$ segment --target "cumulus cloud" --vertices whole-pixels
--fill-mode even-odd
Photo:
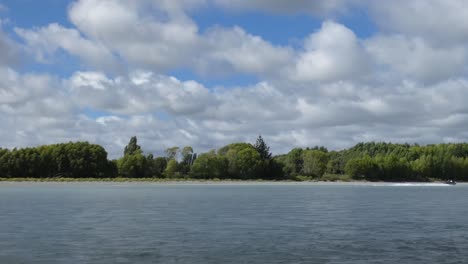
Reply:
[[[466,70],[466,65],[467,51],[465,47],[459,46],[448,48],[435,47],[422,38],[414,37],[407,37],[400,35],[380,35],[368,40],[366,44],[367,49],[373,56],[377,64],[387,68],[384,70],[396,72],[397,76],[393,77],[408,78],[428,82],[438,81],[462,75]]]
[[[467,51],[464,21],[466,6],[462,1],[396,1],[380,3],[389,10],[384,12],[370,1],[369,9],[382,30],[363,40],[346,25],[328,20],[303,40],[301,46],[279,46],[238,26],[228,27],[214,26],[202,32],[190,15],[193,9],[213,5],[231,10],[257,10],[280,14],[308,13],[323,16],[343,10],[351,1],[289,1],[286,7],[283,1],[231,1],[217,0],[141,1],[79,0],[70,5],[68,12],[72,26],[67,27],[54,23],[43,27],[19,28],[15,30],[39,59],[53,62],[59,49],[82,59],[85,65],[77,65],[72,76],[26,73],[11,66],[11,56],[18,45],[0,30],[0,145],[5,147],[26,146],[75,140],[86,140],[104,145],[112,157],[119,157],[130,136],[137,135],[145,151],[161,153],[164,148],[176,145],[191,145],[200,152],[238,141],[252,142],[259,134],[263,135],[275,153],[285,152],[296,146],[324,145],[333,148],[349,147],[357,142],[369,140],[424,143],[466,140],[468,135],[466,124],[467,119],[468,81],[466,77]],[[228,87],[203,85],[203,77],[187,80],[177,79],[166,72],[174,69],[189,69],[205,76],[230,73],[241,73],[255,76],[259,81],[251,85]],[[453,10],[449,18],[432,14],[438,10]],[[114,64],[122,64],[125,70],[113,72]],[[437,17],[440,23],[432,25],[429,18]]]
[[[24,146],[72,140],[86,140],[104,145],[112,157],[118,157],[130,136],[137,135],[146,152],[160,153],[164,148],[176,145],[192,145],[198,151],[204,151],[238,141],[253,141],[258,134],[263,134],[276,153],[286,152],[293,146],[325,145],[332,148],[346,147],[363,140],[390,140],[398,142],[416,142],[425,143],[466,138],[465,127],[468,109],[465,103],[468,97],[468,80],[461,78],[426,86],[416,82],[402,82],[396,88],[364,86],[350,82],[319,84],[314,94],[292,93],[271,83],[262,82],[249,87],[208,89],[193,81],[181,81],[174,78],[143,71],[111,78],[100,72],[77,72],[68,79],[58,80],[46,75],[22,75],[10,69],[2,69],[0,91],[2,100],[0,104],[1,120],[3,130],[0,144],[4,146]],[[83,107],[102,114],[95,116],[83,113]]]
[[[359,41],[353,32],[344,26],[330,21],[325,21],[318,32],[314,33],[307,38],[305,42],[305,51],[299,57],[293,74],[293,78],[300,81],[325,81],[349,79],[350,78],[357,79],[366,72],[368,65],[368,59],[366,54]]]
[[[466,1],[462,0],[453,0],[449,1],[443,0],[395,0],[393,1],[371,1],[370,9],[377,23],[385,30],[394,33],[400,33],[413,36],[426,38],[439,45],[449,45],[468,40],[468,5]]]
[[[269,75],[276,74],[281,71],[292,58],[293,54],[291,48],[275,46],[259,37],[248,33],[240,27],[226,28],[214,27],[203,33],[199,32],[197,25],[185,14],[179,2],[164,1],[156,5],[148,2],[80,0],[71,5],[69,12],[70,19],[77,29],[65,28],[56,24],[51,24],[46,27],[30,29],[17,28],[16,32],[26,41],[30,49],[34,51],[41,61],[46,55],[52,54],[59,48],[79,57],[96,68],[107,71],[116,64],[117,59],[129,67],[144,68],[160,72],[176,69],[180,67],[189,68],[204,75],[211,74],[229,74],[235,72],[252,74]]]
[[[215,104],[214,98],[210,94],[207,88],[194,81],[187,81],[183,82],[173,77],[159,75],[155,75],[149,72],[134,72],[129,76],[117,77],[114,79],[110,79],[100,72],[76,72],[68,82],[71,90],[71,94],[76,100],[78,105],[82,107],[90,107],[113,113],[122,114],[128,114],[151,113],[159,111],[165,111],[172,114],[179,115],[193,115],[205,110],[206,106]]]
[[[7,36],[3,30],[3,23],[0,17],[0,65],[8,65],[16,62],[17,60],[18,54],[18,50],[16,47],[14,42]],[[0,9],[1,11],[1,7],[0,5]]]
[[[113,56],[109,50],[104,46],[98,43],[86,39],[81,36],[80,32],[75,29],[65,28],[54,22],[46,27],[27,30],[19,28],[15,28],[16,33],[26,41],[31,49],[31,51],[35,53],[36,57],[39,61],[47,62],[59,48],[71,54],[82,58],[87,62],[94,65],[100,65],[109,68],[116,64],[115,63]]]
[[[291,48],[275,46],[259,37],[249,34],[239,27],[235,27],[231,29],[216,27],[208,31],[205,37],[205,40],[209,48],[205,55],[201,57],[198,63],[202,72],[212,72],[217,70],[211,65],[215,65],[224,70],[260,75],[267,75],[275,73],[277,74],[283,71],[286,66],[290,63],[293,57],[293,52]]]
[[[48,75],[20,74],[11,68],[5,67],[0,67],[0,119],[1,125],[0,134],[1,140],[0,144],[7,147],[31,145],[35,145],[42,142],[38,138],[44,136],[49,132],[60,130],[65,134],[67,125],[74,120],[66,119],[72,111],[72,109],[66,98],[65,94],[58,81]],[[49,139],[44,142],[51,142]]]
[[[283,14],[306,13],[323,16],[331,13],[343,11],[351,1],[347,0],[333,0],[321,1],[299,0],[281,1],[283,0],[253,0],[249,1],[239,0],[212,0],[217,4],[227,9],[234,10],[248,10],[263,11]]]
[[[75,2],[70,8],[69,16],[72,23],[88,38],[101,43],[130,63],[139,66],[150,66],[154,69],[164,70],[173,67],[192,63],[191,56],[200,47],[197,25],[182,13],[173,10],[179,10],[167,1],[163,1],[160,5],[152,7],[143,1],[138,2],[128,1],[105,1],[83,0]]]

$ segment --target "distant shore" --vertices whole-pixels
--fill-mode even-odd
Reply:
[[[235,179],[201,179],[179,178],[170,178],[172,179],[164,178],[125,178],[121,177],[115,178],[63,178],[57,177],[59,178],[0,178],[0,182],[106,182],[117,183],[121,182],[124,183],[128,182],[155,183],[283,183],[288,182],[292,183],[311,182],[328,182],[326,181],[317,181],[309,180],[305,181],[287,180],[282,180],[274,181],[270,180],[254,179],[245,180]]]
[[[17,182],[23,182],[64,183],[80,183],[78,182],[86,183],[90,183],[94,182],[99,183],[150,183],[173,184],[231,184],[263,184],[261,183],[270,184],[279,184],[283,183],[300,184],[304,183],[308,184],[315,183],[334,183],[367,184],[392,183],[398,183],[396,184],[406,183],[423,184],[446,183],[443,181],[409,182],[388,182],[378,181],[376,182],[370,181],[348,180],[344,181],[336,180],[332,181],[322,180],[305,180],[301,181],[293,180],[280,180],[276,181],[259,179],[257,180],[221,179],[188,179],[184,178],[180,179],[152,178],[123,178],[120,177],[116,178],[0,178],[0,183]]]

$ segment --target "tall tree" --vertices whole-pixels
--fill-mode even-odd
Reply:
[[[147,172],[147,162],[146,157],[140,154],[135,154],[131,155],[127,155],[119,159],[117,163],[120,175],[125,177],[136,178],[146,177]]]
[[[179,152],[179,147],[170,147],[172,148],[167,148],[165,151],[167,159],[169,160],[173,159],[177,159],[177,156]]]
[[[170,159],[168,162],[164,172],[164,176],[167,178],[177,178],[179,175],[177,171],[178,164],[176,160],[174,159]]]
[[[193,158],[194,154],[193,149],[191,146],[185,146],[181,151],[182,159],[182,163],[188,165],[192,165],[193,163]]]
[[[272,156],[270,149],[264,141],[261,135],[259,135],[254,146],[254,147],[258,152],[259,153],[262,160],[270,160]]]
[[[124,152],[124,156],[137,154],[141,154],[141,147],[137,144],[137,140],[136,136],[132,136],[127,146],[125,147]]]
[[[319,150],[306,150],[302,152],[303,163],[302,174],[308,176],[312,176],[319,177],[323,176],[324,172],[325,172],[328,161],[328,158],[327,153],[324,152]]]
[[[301,148],[293,148],[287,155],[285,167],[287,171],[288,172],[293,176],[299,175],[301,173],[303,166],[303,149]]]
[[[190,175],[194,178],[204,179],[215,178],[222,179],[228,177],[227,173],[228,167],[228,160],[225,156],[219,155],[215,155],[217,154],[213,151],[207,153],[201,154],[194,162],[191,168]]]

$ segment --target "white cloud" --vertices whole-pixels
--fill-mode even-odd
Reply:
[[[0,66],[3,65],[15,64],[18,59],[18,50],[16,47],[14,42],[7,36],[3,30],[3,23],[1,19],[0,20]]]
[[[36,52],[38,58],[42,59],[47,55],[52,55],[59,48],[81,58],[93,67],[106,71],[115,66],[118,61],[122,63],[121,67],[138,68],[144,68],[154,71],[162,72],[182,67],[191,69],[204,75],[242,73],[265,75],[273,75],[279,73],[291,61],[294,52],[290,48],[275,46],[259,37],[248,33],[238,27],[228,28],[214,27],[203,33],[199,32],[196,24],[180,10],[176,13],[178,2],[163,1],[157,5],[150,5],[145,2],[80,0],[71,5],[69,12],[70,19],[77,29],[68,29],[56,24],[51,24],[46,27],[30,29],[16,29],[17,33],[26,41],[30,49]]]
[[[291,0],[287,1],[279,0],[253,0],[249,1],[239,0],[212,0],[218,5],[231,10],[248,10],[263,11],[282,14],[307,13],[323,16],[331,13],[343,11],[351,1],[347,0],[328,0],[324,1],[304,0]]]
[[[127,77],[123,76],[110,79],[100,72],[78,72],[73,75],[68,83],[70,87],[72,96],[80,107],[90,107],[113,113],[124,114],[152,113],[159,111],[165,111],[176,115],[180,114],[191,115],[204,111],[208,103],[213,104],[213,99],[208,90],[200,84],[194,81],[188,81],[182,82],[172,77],[157,75],[147,72],[135,72]]]
[[[161,153],[164,148],[176,145],[193,145],[196,151],[204,151],[238,141],[253,141],[259,134],[263,135],[275,153],[285,152],[296,146],[324,145],[333,148],[348,147],[359,141],[382,140],[425,143],[468,139],[467,120],[468,81],[466,77],[466,50],[462,2],[410,1],[397,1],[402,7],[386,2],[389,12],[377,18],[384,31],[362,40],[346,25],[326,20],[318,30],[304,39],[302,47],[276,45],[239,27],[224,28],[216,26],[202,32],[189,16],[193,9],[214,3],[206,0],[160,1],[82,0],[70,5],[69,16],[74,28],[56,24],[35,28],[17,28],[16,32],[39,57],[54,61],[58,49],[83,59],[85,66],[79,64],[71,76],[55,77],[50,74],[26,74],[12,68],[10,54],[18,45],[0,30],[0,145],[6,147],[35,145],[75,140],[86,140],[104,145],[113,157],[119,157],[130,136],[137,135],[145,151]],[[323,16],[341,11],[344,4],[337,1],[292,1],[286,8],[281,1],[219,1],[215,3],[229,10],[259,10],[279,14],[309,13]],[[205,87],[200,80],[182,80],[169,76],[165,72],[173,69],[190,69],[210,77],[215,74],[238,73],[251,74],[259,80],[257,84],[240,87]],[[428,22],[429,13],[438,8],[453,11],[453,19],[436,16],[449,32],[442,32],[441,28]],[[115,63],[128,70],[114,72]],[[371,5],[371,13],[378,14],[377,8]],[[408,7],[400,13],[394,11]],[[413,10],[415,6],[425,11]]]
[[[163,1],[160,6],[155,5],[150,6],[143,1],[139,2],[127,1],[108,1],[82,0],[74,3],[69,10],[70,19],[83,34],[93,41],[98,41],[120,56],[126,61],[136,66],[148,66],[158,69],[166,70],[172,67],[184,65],[192,63],[191,57],[200,46],[197,26],[190,19],[179,12],[175,12],[169,1]]]
[[[74,89],[78,89],[82,87],[86,87],[97,90],[106,90],[106,86],[112,85],[113,81],[108,79],[103,73],[99,72],[76,72],[71,78],[71,88]]]
[[[289,48],[275,46],[264,40],[260,37],[246,33],[242,28],[236,27],[229,29],[215,27],[206,33],[205,40],[209,48],[205,54],[200,57],[199,63],[201,71],[207,73],[219,70],[226,71],[232,71],[260,75],[277,74],[282,72],[289,62],[290,63],[293,57],[293,51]]]
[[[175,145],[192,145],[198,151],[204,151],[238,141],[253,141],[258,134],[263,134],[275,153],[285,152],[295,146],[325,145],[332,148],[346,147],[363,140],[385,140],[427,143],[445,140],[466,138],[466,120],[468,93],[468,80],[462,79],[440,82],[434,85],[422,86],[416,82],[402,82],[396,88],[364,86],[350,82],[340,82],[317,85],[314,93],[292,93],[288,90],[263,81],[251,87],[242,87],[231,89],[221,88],[210,91],[194,81],[181,81],[174,78],[144,71],[138,71],[128,75],[110,78],[100,72],[77,72],[68,80],[59,81],[46,75],[22,75],[5,67],[1,72],[0,92],[2,100],[0,104],[0,136],[0,144],[7,147],[35,145],[73,140],[86,140],[101,144],[109,151],[112,157],[118,157],[130,136],[137,135],[145,151],[161,154],[164,148]],[[84,108],[110,114],[94,117],[85,115],[78,110]]]
[[[464,0],[394,0],[390,1],[371,1],[371,11],[378,24],[385,30],[392,32],[401,33],[406,35],[426,38],[439,45],[448,45],[455,43],[466,42],[468,39],[468,2]]]
[[[326,81],[352,79],[359,79],[362,75],[366,73],[368,66],[368,60],[367,55],[353,32],[344,26],[331,21],[323,22],[321,29],[307,38],[305,42],[305,51],[299,57],[292,78],[301,81]]]
[[[113,56],[107,48],[97,42],[94,42],[86,39],[81,36],[80,32],[75,29],[65,28],[55,23],[43,28],[37,28],[34,30],[27,30],[19,28],[15,28],[16,33],[24,39],[26,40],[29,46],[36,55],[36,58],[40,61],[49,61],[51,56],[59,49],[62,49],[73,55],[80,57],[90,64],[111,68],[115,63]]]
[[[431,46],[428,42],[421,38],[415,37],[410,38],[400,35],[379,35],[368,40],[366,44],[367,49],[372,55],[377,64],[384,67],[383,69],[388,72],[393,71],[397,73],[395,79],[400,77],[418,80],[425,82],[439,81],[458,76],[466,72],[466,64],[467,52],[466,47],[458,46],[449,48],[437,47]]]
[[[73,110],[65,95],[65,91],[59,87],[59,82],[47,75],[20,74],[10,68],[0,66],[0,145],[4,147],[25,146],[46,143],[51,143],[52,137],[42,142],[40,137],[47,136],[53,136],[52,131],[61,130],[64,134],[68,133],[66,129],[73,120],[67,118]]]

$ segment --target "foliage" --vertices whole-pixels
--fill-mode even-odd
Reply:
[[[369,142],[357,144],[351,148],[338,151],[329,151],[325,147],[295,148],[286,154],[273,157],[264,139],[260,135],[255,144],[243,143],[234,143],[198,156],[191,146],[167,148],[165,157],[154,157],[152,153],[144,155],[136,137],[132,137],[125,148],[123,157],[117,160],[108,160],[106,151],[101,146],[84,142],[74,142],[19,149],[0,149],[0,178],[10,178],[47,179],[51,178],[64,179],[114,178],[121,175],[127,179],[167,178],[174,179],[191,177],[197,179],[231,179],[244,180],[251,179],[274,180],[337,180],[344,181],[349,179],[375,181],[426,181],[435,179],[442,180],[452,179],[460,181],[468,181],[468,143],[448,144],[418,145]]]
[[[166,156],[166,158],[169,160],[173,159],[177,159],[177,156],[179,152],[179,147],[170,147],[172,148],[168,148],[165,150]]]
[[[303,168],[303,157],[302,152],[304,151],[300,148],[294,148],[288,153],[286,166],[289,170],[291,174],[291,175],[295,175],[300,174]]]
[[[164,172],[164,176],[167,178],[177,178],[180,176],[178,172],[177,173],[177,168],[178,164],[176,160],[174,159],[172,159],[168,161],[167,166]]]
[[[152,164],[151,176],[154,177],[163,177],[165,169],[166,169],[167,165],[168,162],[166,158],[162,157],[158,157],[155,159],[153,159]]]
[[[189,173],[190,169],[194,162],[197,157],[197,156],[196,152],[195,154],[192,147],[190,146],[186,146],[182,149],[181,153],[182,159],[180,163],[179,162],[178,170],[181,174],[186,175]]]
[[[118,165],[119,173],[122,176],[132,178],[142,177],[146,177],[147,171],[147,159],[142,154],[138,153],[139,154],[126,155],[122,158],[118,160],[117,165]]]
[[[261,156],[253,146],[249,144],[248,146],[241,145],[237,145],[234,147],[229,149],[225,156],[228,161],[228,174],[231,178],[236,179],[252,179],[259,178],[258,172],[260,172],[262,164]]]
[[[30,148],[8,150],[0,149],[0,177],[10,178],[19,177],[33,177],[37,178],[44,177],[72,177],[76,178],[87,177],[114,177],[118,174],[114,163],[107,160],[107,152],[99,145],[90,144],[87,142],[77,142],[75,143],[66,143]]]
[[[124,156],[130,155],[141,154],[141,147],[137,144],[137,140],[136,136],[132,136],[127,146],[125,147],[124,152]]]
[[[225,156],[217,155],[213,152],[209,152],[200,155],[195,161],[191,169],[190,174],[192,178],[199,179],[209,179],[211,178],[224,179],[228,176],[227,172],[228,168],[228,160]]]
[[[260,158],[263,160],[269,160],[272,158],[272,154],[270,151],[270,149],[264,141],[260,134],[260,136],[257,139],[255,144],[254,147],[260,155]]]
[[[310,176],[321,177],[325,172],[327,166],[328,160],[328,154],[320,150],[307,150],[302,153],[303,166],[302,167],[302,174],[305,175]]]
[[[372,181],[373,180],[377,180],[378,178],[379,167],[375,162],[370,156],[365,156],[361,158],[354,158],[348,161],[345,167],[345,172],[349,175],[354,179],[362,180],[363,179]]]

